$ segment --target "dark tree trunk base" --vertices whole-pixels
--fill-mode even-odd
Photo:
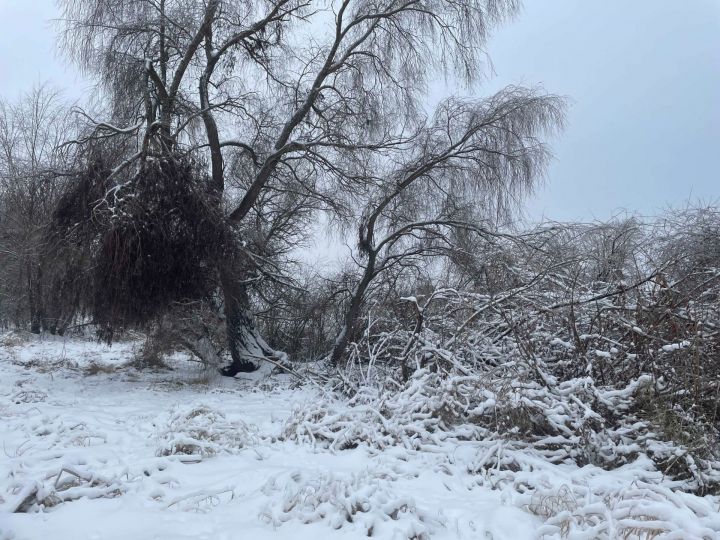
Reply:
[[[265,358],[274,359],[286,359],[286,355],[273,350],[258,333],[254,326],[250,309],[248,295],[244,285],[236,279],[235,269],[227,267],[220,267],[220,275],[224,296],[226,326],[228,346],[232,360],[231,364],[221,369],[220,373],[225,376],[233,377],[239,373],[248,373],[258,370]]]
[[[229,377],[233,377],[239,373],[248,373],[256,371],[259,368],[255,364],[248,362],[237,365],[234,363],[228,366],[221,368],[220,371],[221,375]]]

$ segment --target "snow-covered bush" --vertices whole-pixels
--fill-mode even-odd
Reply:
[[[430,534],[437,521],[426,512],[417,508],[412,498],[395,496],[386,479],[377,474],[363,473],[344,478],[326,472],[310,476],[298,472],[270,479],[261,491],[272,499],[261,512],[261,518],[275,526],[280,526],[287,522],[298,521],[305,524],[323,521],[335,529],[350,527],[360,531],[365,537],[392,538],[407,540],[425,540],[430,538]]]
[[[701,499],[694,499],[684,494],[659,485],[639,481],[631,489],[587,491],[581,494],[564,485],[559,490],[536,491],[527,507],[528,511],[542,518],[544,523],[537,532],[539,537],[545,539],[588,538],[606,539],[625,538],[668,540],[679,538],[686,540],[704,540],[716,537],[715,510]]]
[[[90,499],[99,498],[110,498],[118,496],[126,490],[125,483],[119,478],[106,476],[75,466],[65,465],[56,472],[36,481],[30,481],[22,485],[18,485],[14,493],[14,500],[9,503],[9,512],[31,512],[38,511],[55,506],[62,503],[84,498]]]
[[[158,432],[158,442],[157,455],[164,456],[179,454],[197,455],[204,457],[208,457],[223,453],[232,453],[256,444],[258,440],[257,429],[239,420],[229,421],[222,412],[204,405],[198,405],[179,410],[169,415],[167,420]]]

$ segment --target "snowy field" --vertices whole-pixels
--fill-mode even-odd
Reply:
[[[294,384],[287,376],[249,376],[233,380],[215,376],[177,357],[171,371],[139,372],[130,366],[137,343],[118,343],[109,348],[91,341],[33,340],[6,335],[0,345],[0,540],[49,539],[304,539],[347,538],[428,539],[637,538],[712,539],[720,537],[719,498],[684,494],[681,486],[666,479],[645,456],[614,471],[562,463],[554,465],[530,453],[523,457],[521,470],[487,471],[482,461],[505,450],[502,441],[466,441],[444,438],[412,450],[405,446],[341,448],[288,435],[302,430],[293,411],[307,410],[322,403],[341,412],[347,406],[318,387]]]

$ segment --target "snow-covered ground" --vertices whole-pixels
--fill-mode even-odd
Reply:
[[[340,410],[344,404],[313,385],[296,386],[287,376],[222,378],[178,359],[171,371],[139,372],[129,366],[138,343],[117,343],[110,348],[94,342],[43,338],[32,340],[0,335],[0,540],[161,539],[368,538],[396,539],[667,538],[720,538],[719,498],[690,496],[665,479],[646,457],[613,471],[567,464],[553,465],[527,454],[523,470],[495,475],[478,474],[478,457],[503,450],[501,441],[454,441],[419,450],[391,447],[381,451],[363,446],[341,450],[294,442],[282,436],[293,410],[326,401]]]

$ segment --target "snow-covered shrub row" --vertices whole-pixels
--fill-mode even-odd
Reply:
[[[380,387],[363,386],[350,399],[349,408],[330,401],[307,404],[293,412],[284,429],[284,438],[340,450],[364,444],[377,449],[398,445],[414,450],[438,451],[448,443],[459,441],[507,441],[512,449],[534,452],[549,463],[573,462],[579,465],[591,464],[607,468],[613,468],[634,461],[641,453],[650,456],[664,472],[685,482],[683,488],[698,491],[715,490],[720,483],[720,463],[707,450],[685,446],[669,439],[657,426],[634,411],[653,389],[652,378],[646,374],[619,390],[599,387],[588,377],[559,382],[537,365],[531,367],[520,362],[509,362],[475,375],[441,373],[420,369],[399,389],[390,384]],[[499,453],[499,447],[492,447],[472,464],[470,473],[486,474],[490,471],[520,469],[523,453]]]
[[[633,461],[640,453],[650,455],[666,473],[687,481],[686,488],[700,491],[715,489],[720,481],[720,462],[695,453],[695,449],[669,441],[648,422],[631,412],[638,395],[645,393],[652,384],[649,376],[642,377],[620,391],[597,388],[589,377],[558,382],[545,373],[542,384],[532,379],[527,367],[517,363],[508,363],[474,376],[442,374],[423,369],[415,373],[400,391],[390,386],[379,388],[363,387],[350,401],[350,407],[339,406],[331,401],[307,404],[293,412],[285,427],[284,436],[289,439],[340,450],[364,444],[379,449],[397,445],[414,450],[439,450],[450,441],[510,441],[510,448],[529,450],[551,463],[571,461],[580,465],[590,464],[611,468]],[[494,446],[472,464],[471,472],[484,474],[491,470],[516,470],[522,467],[515,459],[519,454],[502,454]]]
[[[294,411],[284,430],[287,438],[314,443],[321,441],[338,450],[364,443],[379,449],[399,444],[411,449],[419,449],[428,444],[440,444],[449,438],[459,440],[478,440],[492,433],[534,441],[537,447],[547,448],[550,460],[560,445],[575,455],[581,442],[580,434],[589,431],[592,424],[601,425],[604,420],[584,403],[592,399],[593,386],[586,380],[578,380],[550,389],[532,380],[526,371],[527,367],[516,363],[507,363],[481,375],[445,374],[419,368],[400,390],[392,386],[376,387],[363,386],[350,400],[350,408],[335,407],[332,403],[314,403]]]

